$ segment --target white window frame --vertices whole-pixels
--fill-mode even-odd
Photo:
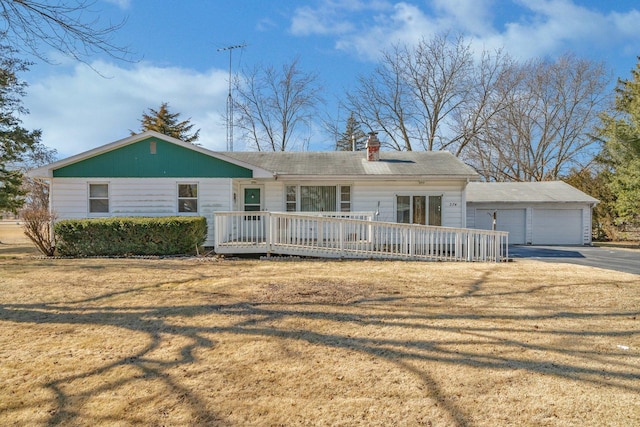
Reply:
[[[111,198],[110,196],[111,192],[110,183],[103,181],[99,181],[95,182],[87,182],[87,211],[89,216],[93,216],[97,217],[104,216],[109,216],[111,212]],[[92,197],[91,192],[91,187],[95,185],[101,185],[106,186],[107,190],[107,197]],[[92,211],[91,204],[92,200],[107,200],[107,211],[105,212]]]
[[[353,185],[345,183],[341,184],[325,183],[318,183],[304,182],[297,184],[285,184],[284,198],[283,202],[285,212],[294,212],[291,207],[295,205],[295,212],[302,212],[301,210],[301,187],[334,187],[336,191],[335,211],[340,212],[352,212],[353,194]],[[342,201],[342,189],[345,187],[349,187],[349,201]],[[288,189],[295,186],[295,201],[288,200]],[[343,210],[347,205],[349,210]],[[321,212],[319,211],[308,211],[311,212]]]
[[[413,219],[414,211],[414,197],[416,196],[425,197],[425,224],[430,225],[431,218],[430,217],[430,197],[441,197],[440,216],[440,222],[442,227],[443,218],[443,214],[444,208],[442,204],[444,197],[443,193],[434,193],[412,192],[394,194],[394,221],[398,223],[398,197],[409,197],[410,204],[409,205],[410,224],[414,224],[414,217]]]
[[[200,187],[199,182],[188,181],[190,182],[176,182],[176,211],[178,215],[199,215],[200,209]],[[180,185],[196,185],[196,197],[180,197]],[[196,211],[181,211],[181,200],[195,200]]]
[[[340,212],[351,212],[352,202],[352,198],[353,194],[351,185],[340,185],[338,189],[338,196],[339,202],[338,207]],[[348,189],[348,192],[344,194],[348,194],[348,200],[343,199],[343,189]]]

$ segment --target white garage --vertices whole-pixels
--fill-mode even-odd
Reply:
[[[531,243],[535,245],[567,245],[565,244],[578,245],[583,244],[583,237],[582,233],[583,229],[583,213],[581,209],[549,209],[541,208],[532,210],[532,239]]]
[[[477,209],[475,215],[476,223],[474,228],[481,229],[492,230],[494,214],[496,221],[496,230],[509,232],[509,242],[512,244],[526,244],[526,209]]]
[[[591,245],[591,212],[598,200],[561,181],[547,182],[488,183],[478,182],[469,183],[466,191],[467,209],[467,227],[479,229],[492,229],[494,213],[496,221],[495,229],[509,232],[509,244],[557,245]]]

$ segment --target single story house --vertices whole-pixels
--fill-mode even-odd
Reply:
[[[200,215],[207,218],[209,225],[208,245],[213,243],[213,213],[227,211],[320,212],[371,212],[381,221],[465,228],[466,216],[465,189],[468,182],[478,177],[473,169],[448,152],[379,152],[374,143],[366,152],[215,152],[149,130],[30,171],[30,177],[48,180],[50,187],[50,206],[57,219],[127,216]]]
[[[448,152],[380,152],[378,139],[371,134],[366,152],[216,152],[149,130],[30,171],[31,177],[48,181],[50,188],[50,208],[57,219],[93,218],[115,216],[150,216],[193,215],[204,216],[208,223],[207,246],[215,246],[220,236],[216,234],[216,218],[232,212],[326,213],[341,217],[368,218],[387,223],[429,225],[460,230],[468,228],[487,229],[488,211],[498,210],[498,229],[503,228],[503,213],[519,209],[528,228],[506,227],[515,237],[510,243],[536,243],[545,223],[537,220],[543,213],[555,230],[563,220],[575,224],[573,215],[557,215],[558,205],[562,205],[562,213],[582,214],[580,225],[582,240],[571,238],[561,243],[590,244],[590,208],[596,200],[591,198],[552,200],[554,205],[543,210],[549,200],[538,197],[526,197],[526,191],[502,191],[492,184],[477,183],[479,176],[472,168]],[[472,246],[472,241],[460,234],[440,246],[450,252],[453,239],[460,245]],[[306,235],[314,231],[316,240],[326,240],[327,229],[318,234],[317,225],[306,225]],[[235,218],[255,225],[260,216],[243,214]],[[433,241],[444,238],[424,236],[431,246]],[[404,237],[392,237],[395,247]],[[350,233],[361,236],[373,231]],[[414,237],[405,237],[414,244],[418,238]],[[557,196],[575,194],[567,190]],[[261,233],[267,232],[262,220]],[[406,233],[402,231],[384,231],[388,233]]]
[[[551,181],[549,182],[503,182],[497,183],[473,182],[468,184],[466,193],[467,209],[467,227],[492,230],[495,217],[495,229],[509,232],[509,244],[555,245],[590,245],[592,241],[592,210],[598,200],[562,181]]]

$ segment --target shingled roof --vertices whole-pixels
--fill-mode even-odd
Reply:
[[[388,178],[414,179],[449,178],[478,180],[478,174],[470,167],[447,151],[415,152],[380,152],[380,159],[376,161],[368,161],[366,151],[348,152],[216,152],[152,131],[146,131],[87,151],[30,171],[29,176],[51,178],[54,170],[152,138],[159,139],[205,155],[217,158],[244,168],[251,169],[254,178],[271,178],[275,176],[288,176],[292,178],[326,178],[363,177],[383,179]]]
[[[480,203],[484,202],[527,203],[542,202],[575,203],[598,203],[598,200],[562,181],[547,181],[545,182],[472,182],[467,185],[467,194],[466,198],[467,202],[471,202]]]
[[[406,177],[455,177],[475,179],[478,175],[473,169],[447,151],[425,152],[380,152],[380,161],[367,161],[365,152],[338,152],[230,152],[220,153],[226,156],[270,171],[280,176],[319,176],[332,177],[355,176]]]

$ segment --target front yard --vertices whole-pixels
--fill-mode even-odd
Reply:
[[[44,260],[21,255],[24,246],[0,244],[0,425],[36,426],[53,425],[419,425],[448,426],[546,425],[630,426],[640,424],[640,276],[577,266],[522,261],[500,264],[475,264],[351,261],[279,261],[191,259],[118,259]]]

